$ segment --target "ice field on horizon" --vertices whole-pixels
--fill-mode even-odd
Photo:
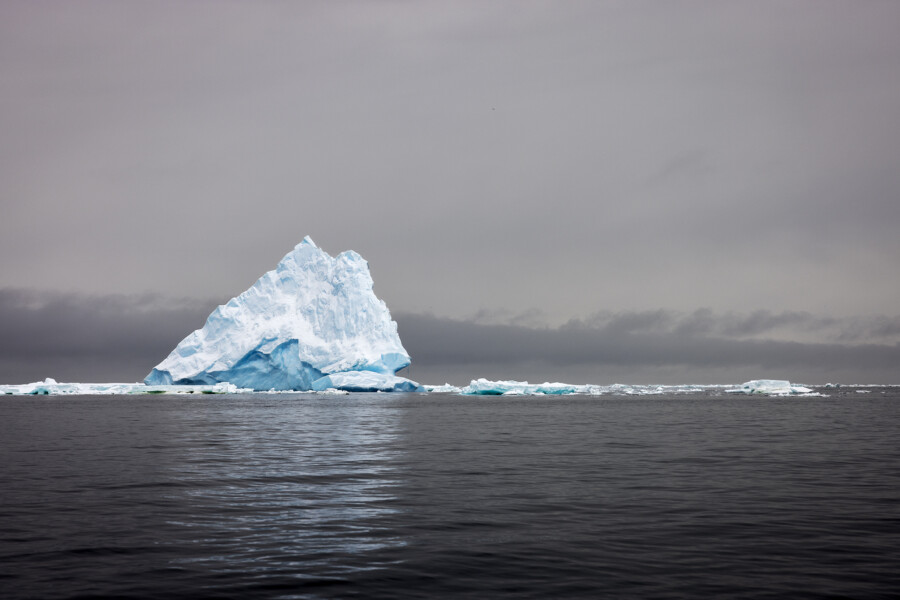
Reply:
[[[584,384],[576,385],[558,382],[537,384],[508,380],[494,381],[483,379],[472,380],[468,386],[460,387],[449,384],[437,385],[419,385],[404,378],[370,372],[343,372],[324,377],[316,390],[253,390],[225,382],[208,385],[150,385],[143,383],[90,383],[58,382],[51,378],[39,382],[11,385],[0,385],[0,395],[124,395],[147,394],[346,394],[352,392],[415,392],[438,395],[489,396],[564,396],[568,395],[621,396],[671,395],[712,392],[734,395],[753,395],[810,397],[824,395],[810,387],[798,385],[784,380],[753,380],[737,386],[724,384],[670,385],[613,384],[609,385]],[[841,386],[834,383],[816,387],[832,388],[891,387],[874,384]],[[859,394],[869,391],[856,389]]]
[[[577,385],[558,382],[547,382],[539,384],[530,384],[524,381],[493,381],[482,378],[473,381],[467,386],[460,388],[449,384],[439,385],[424,385],[427,391],[437,393],[455,393],[464,395],[646,395],[698,393],[708,391],[720,391],[726,393],[761,394],[768,395],[809,395],[815,393],[809,387],[792,384],[784,380],[751,380],[739,386],[714,384],[706,385],[637,385],[615,384],[606,386],[591,384]]]
[[[92,383],[58,382],[52,378],[47,378],[43,381],[13,385],[0,385],[0,394],[13,395],[84,395],[149,394],[230,394],[249,391],[243,390],[232,384],[226,382],[209,385],[148,385],[139,382],[131,383]]]
[[[246,388],[240,388],[228,382],[222,382],[210,385],[149,385],[141,382],[125,383],[92,383],[58,382],[51,377],[42,381],[23,384],[0,384],[0,395],[111,395],[172,394],[176,395],[195,394],[219,394],[304,393],[333,395],[350,393],[335,389],[328,389],[320,391],[292,391],[288,392],[258,391]]]

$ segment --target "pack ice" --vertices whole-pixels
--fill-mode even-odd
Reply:
[[[273,270],[266,273],[249,289],[213,311],[202,328],[188,335],[143,381],[149,385],[192,385],[228,382],[242,388],[257,390],[316,390],[335,388],[357,391],[408,391],[421,389],[417,383],[394,375],[411,362],[403,346],[386,304],[375,296],[367,262],[353,250],[331,257],[306,236]]]

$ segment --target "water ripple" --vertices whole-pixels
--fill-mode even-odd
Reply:
[[[558,597],[889,597],[900,588],[900,448],[895,442],[900,403],[895,390],[880,390],[863,401],[853,394],[811,399],[721,398],[708,394],[629,399],[576,397],[531,399],[363,395],[324,398],[305,395],[204,397],[92,398],[4,398],[0,404],[0,594],[5,598],[380,598],[454,596],[535,598]]]

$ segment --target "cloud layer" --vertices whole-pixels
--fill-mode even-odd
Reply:
[[[760,326],[761,315],[716,317],[703,309],[680,319],[665,311],[619,315],[589,322],[574,320],[559,328],[535,328],[512,325],[488,325],[422,315],[398,315],[401,336],[417,367],[429,374],[444,369],[494,377],[528,376],[541,379],[594,377],[590,382],[609,384],[608,377],[628,377],[635,383],[731,382],[760,377],[799,379],[818,382],[849,377],[856,381],[894,381],[900,361],[900,345],[880,343],[797,342],[750,336],[773,331],[775,323],[794,322],[784,315]],[[828,327],[817,333],[828,335],[836,325],[833,319],[821,319]],[[800,320],[808,329],[813,318],[806,316]],[[855,323],[847,322],[844,329],[854,329]],[[896,326],[897,319],[885,319]]]
[[[716,314],[706,309],[684,314],[662,310],[637,313],[601,313],[557,327],[523,326],[518,315],[505,315],[506,323],[453,319],[410,313],[395,314],[404,344],[413,357],[412,375],[424,381],[465,383],[474,377],[552,379],[576,382],[611,383],[610,377],[635,383],[736,382],[762,376],[819,382],[830,380],[893,383],[900,364],[897,318],[832,319],[803,314]],[[155,295],[88,295],[3,288],[0,292],[0,382],[19,383],[51,376],[59,380],[140,380],[188,333],[201,326],[217,301],[172,298]],[[800,328],[822,340],[837,337],[846,341],[799,342],[772,338]]]
[[[192,330],[201,327],[208,315],[215,306],[215,302],[163,297],[156,295],[89,295],[69,293],[8,289],[0,289],[0,380],[11,383],[31,381],[50,376],[58,380],[85,381],[139,381]]]

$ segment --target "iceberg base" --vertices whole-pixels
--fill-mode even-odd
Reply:
[[[352,371],[333,373],[322,377],[311,384],[314,391],[323,391],[327,389],[335,389],[353,392],[423,392],[427,390],[414,381],[397,376],[369,371]]]

